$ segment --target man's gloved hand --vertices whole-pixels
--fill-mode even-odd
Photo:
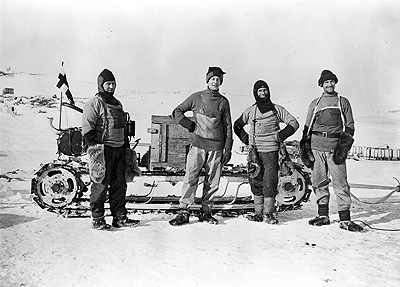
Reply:
[[[224,165],[226,164],[230,161],[231,157],[231,150],[226,150],[226,148],[223,154],[222,161],[223,166]]]
[[[303,135],[301,140],[300,141],[300,156],[301,160],[306,167],[313,169],[314,164],[315,160],[314,156],[312,152],[311,143],[311,137],[308,133],[308,127],[304,125]]]
[[[84,135],[84,139],[88,146],[91,146],[99,143],[97,141],[96,138],[96,132],[93,130],[92,130],[88,132]]]
[[[180,120],[179,124],[185,128],[191,133],[195,130],[195,126],[196,126],[195,122],[190,120],[190,119],[186,117],[181,120]]]
[[[189,129],[188,127],[188,131],[191,133],[193,133],[195,129],[196,124],[194,123],[196,122],[191,121],[191,125]]]
[[[245,131],[243,127],[246,125],[243,120],[241,116],[240,118],[235,121],[234,124],[234,132],[245,145],[249,145],[249,136],[247,132]]]
[[[277,139],[278,137],[278,142],[283,142],[290,136],[294,134],[295,130],[291,125],[287,125],[286,127],[278,132]]]

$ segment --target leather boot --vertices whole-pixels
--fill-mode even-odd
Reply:
[[[199,218],[199,222],[206,222],[210,224],[219,224],[219,221],[215,218],[212,215],[212,205],[202,204],[202,207],[200,211]]]
[[[265,197],[264,200],[264,222],[268,223],[269,224],[277,224],[278,222],[278,220],[275,215],[275,197]]]
[[[251,221],[260,222],[264,221],[263,220],[264,202],[264,197],[263,195],[259,196],[258,195],[254,195],[254,207],[255,213],[253,216],[252,214],[247,216],[246,218]]]
[[[176,217],[173,219],[169,221],[169,224],[173,226],[179,226],[190,223],[189,222],[189,210],[187,209],[180,209]]]
[[[111,225],[107,224],[105,220],[104,216],[97,218],[93,218],[92,223],[92,228],[98,230],[109,230],[111,229]]]

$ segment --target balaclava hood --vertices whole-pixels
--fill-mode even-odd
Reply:
[[[220,82],[222,86],[223,80],[223,75],[226,74],[221,68],[217,67],[209,67],[208,72],[206,74],[206,84],[213,76],[217,76],[220,78]]]
[[[270,97],[270,90],[268,85],[265,81],[261,80],[256,81],[253,88],[253,94],[256,101],[256,104],[261,113],[265,113],[266,112],[274,109],[274,104],[271,102]],[[257,93],[258,89],[260,89],[261,88],[266,88],[268,91],[268,95],[264,98],[260,98]]]
[[[334,74],[329,70],[323,70],[321,73],[321,75],[318,81],[318,84],[321,88],[322,86],[322,84],[327,80],[334,80],[336,84],[337,82],[338,84],[338,79],[336,75]]]
[[[113,96],[114,92],[113,93],[105,92],[103,86],[104,82],[111,81],[116,81],[114,76],[112,72],[110,70],[106,69],[104,69],[99,75],[97,80],[98,86],[98,90],[100,94],[109,95]]]

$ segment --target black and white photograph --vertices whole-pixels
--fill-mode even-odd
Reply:
[[[120,287],[240,286],[331,287],[397,287],[400,283],[400,99],[400,0],[283,0],[279,1],[175,0],[84,0],[56,1],[1,0],[0,10],[0,286],[9,287]]]

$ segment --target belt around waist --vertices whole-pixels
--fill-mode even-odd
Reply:
[[[312,134],[326,138],[339,138],[341,134],[342,133],[329,133],[325,132],[313,131]]]

